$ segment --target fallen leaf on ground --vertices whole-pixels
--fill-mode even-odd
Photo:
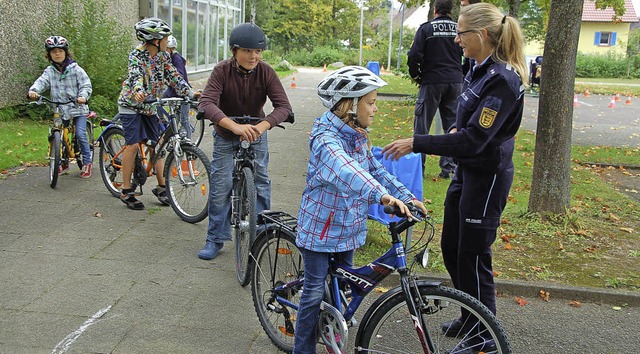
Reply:
[[[528,304],[528,301],[523,298],[519,297],[515,297],[515,299],[516,303],[520,306],[524,306]]]
[[[613,306],[612,309],[616,311],[618,311],[622,310],[622,307],[618,306]]]
[[[544,301],[549,302],[550,300],[550,293],[541,289],[539,292],[539,297],[543,299]]]
[[[630,233],[634,233],[634,229],[633,228],[621,227],[620,226],[619,230],[624,231]]]
[[[374,290],[379,293],[385,293],[389,291],[389,289],[381,286],[379,286],[374,289]]]
[[[102,213],[98,212],[94,212],[93,215],[95,217],[102,217],[103,215]]]
[[[569,302],[569,304],[570,306],[578,308],[582,306],[581,302],[577,301],[573,301]]]
[[[509,242],[507,242],[504,247],[507,250],[513,250],[514,248],[514,246]]]

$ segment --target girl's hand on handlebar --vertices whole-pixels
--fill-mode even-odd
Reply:
[[[139,103],[144,101],[147,96],[144,92],[136,92],[133,97],[135,101]]]
[[[28,97],[33,100],[34,100],[38,99],[40,95],[37,92],[33,91],[29,91],[28,93]]]
[[[85,104],[87,101],[88,100],[84,97],[78,97],[77,99],[77,103],[81,104]]]
[[[381,199],[381,203],[386,206],[395,206],[399,208],[402,213],[403,214],[413,219],[417,220],[412,214],[407,206],[400,200],[388,194],[384,194]]]
[[[414,199],[411,203],[418,208],[426,215],[428,214],[428,212],[426,208],[423,203],[419,200],[418,199]]]

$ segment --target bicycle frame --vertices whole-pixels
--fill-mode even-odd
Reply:
[[[176,114],[172,112],[169,116],[168,122],[160,124],[162,132],[157,142],[148,143],[141,142],[137,144],[141,163],[147,178],[154,175],[158,172],[156,170],[154,174],[154,167],[157,161],[165,156],[169,149],[173,150],[176,157],[182,156],[180,144],[189,140],[178,131],[178,118]],[[120,118],[116,115],[115,120],[102,120],[100,126],[106,126],[98,139],[99,142],[109,129],[115,127],[123,127],[118,123]],[[111,162],[113,166],[122,169],[122,165],[115,162],[123,154],[126,147],[124,147],[119,151],[114,153]],[[194,179],[192,178],[190,182],[185,181],[180,164],[177,164],[179,170],[178,173],[181,183],[193,184]],[[173,99],[168,98],[164,99],[149,101],[155,104],[162,104],[162,100],[171,102],[174,101],[184,102],[182,99]],[[153,147],[153,153],[150,159],[147,155],[145,147]],[[189,175],[193,176],[194,172],[192,165],[188,165]],[[140,187],[144,183],[138,183]]]

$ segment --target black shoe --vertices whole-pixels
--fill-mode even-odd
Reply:
[[[127,205],[127,207],[133,210],[141,210],[145,209],[145,208],[144,204],[140,201],[136,199],[132,192],[128,193],[122,194],[120,196],[120,200]]]
[[[449,179],[450,177],[450,173],[448,172],[443,171],[437,176],[443,179]]]
[[[463,322],[461,318],[457,318],[457,319],[450,321],[449,321],[442,323],[441,328],[444,335],[448,337],[456,337],[461,334],[463,327]]]
[[[152,193],[156,196],[163,206],[164,205],[170,205],[170,202],[168,197],[167,196],[166,188],[163,186],[158,186],[152,189]]]
[[[446,353],[466,354],[489,353],[497,351],[497,347],[494,340],[483,340],[481,337],[479,340],[475,338],[470,338],[460,343],[454,348]]]

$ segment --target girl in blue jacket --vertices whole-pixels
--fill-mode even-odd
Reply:
[[[323,79],[318,86],[318,93],[325,107],[330,110],[315,120],[310,137],[310,156],[305,187],[299,212],[296,243],[304,257],[304,271],[305,277],[295,331],[294,353],[315,353],[316,343],[316,329],[320,305],[324,295],[324,282],[328,273],[329,254],[334,253],[339,261],[352,267],[354,250],[365,243],[367,231],[366,222],[369,205],[377,203],[398,207],[406,214],[410,213],[405,203],[412,202],[426,213],[424,206],[394,176],[387,172],[371,153],[366,128],[372,124],[377,108],[375,104],[377,96],[376,90],[387,84],[370,71],[362,67],[348,66],[333,72]]]

